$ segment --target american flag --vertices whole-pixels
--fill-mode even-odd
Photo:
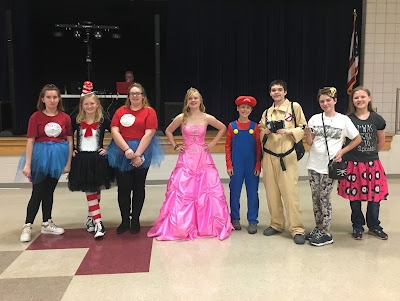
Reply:
[[[353,21],[353,30],[351,39],[351,43],[349,59],[349,67],[348,71],[347,88],[347,93],[350,95],[353,87],[356,81],[356,78],[358,74],[359,64],[359,58],[358,39],[358,35],[356,29],[356,21],[357,15],[356,10],[354,10],[353,15],[354,16]]]

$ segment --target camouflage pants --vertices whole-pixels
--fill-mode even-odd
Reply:
[[[321,174],[313,170],[308,169],[309,180],[312,194],[313,208],[316,225],[322,225],[323,230],[328,231],[331,225],[332,215],[332,206],[330,200],[330,195],[336,180],[330,179],[327,174]]]

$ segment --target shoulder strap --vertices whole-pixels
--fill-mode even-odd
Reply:
[[[233,130],[237,129],[237,125],[236,121],[233,121],[229,124],[231,124],[232,130]]]
[[[255,122],[251,121],[249,127],[249,131],[250,129],[254,130],[255,126]]]
[[[327,140],[326,132],[324,122],[323,113],[321,113],[322,123],[323,124],[324,136],[326,144],[327,151],[328,155],[328,159],[330,160],[330,156],[329,151]]]
[[[291,102],[292,117],[294,119],[295,127],[297,127],[297,124],[296,115],[294,111],[293,102]]]

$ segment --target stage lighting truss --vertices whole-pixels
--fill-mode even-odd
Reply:
[[[117,39],[121,38],[121,34],[119,32],[119,26],[107,25],[96,25],[88,21],[76,24],[55,24],[55,29],[53,33],[53,37],[60,38],[64,36],[65,31],[69,31],[72,32],[72,36],[77,39],[83,38],[83,41],[86,47],[87,51],[85,60],[87,64],[87,80],[91,80],[92,66],[92,54],[91,35],[97,40],[102,39],[106,33],[113,39]]]
[[[119,31],[119,26],[107,25],[96,25],[91,22],[82,22],[84,23],[72,24],[55,24],[55,29],[53,33],[53,37],[59,38],[63,37],[65,31],[71,31],[74,38],[79,39],[84,36],[86,37],[86,40],[90,40],[89,34],[92,34],[95,39],[101,39],[105,37],[105,35],[109,35],[113,39],[120,39],[121,35]],[[81,33],[84,32],[84,34]]]

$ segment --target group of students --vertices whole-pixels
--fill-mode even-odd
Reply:
[[[388,237],[379,224],[379,203],[388,196],[387,182],[378,154],[385,141],[385,120],[372,109],[370,91],[361,86],[352,91],[348,117],[335,111],[337,97],[335,88],[324,88],[318,91],[318,101],[324,113],[313,116],[307,123],[300,105],[287,99],[287,84],[281,80],[274,80],[269,87],[269,93],[275,103],[263,113],[260,124],[250,121],[249,116],[257,102],[252,96],[239,96],[235,102],[240,117],[229,124],[225,143],[227,172],[230,177],[230,214],[224,191],[210,152],[225,133],[227,127],[214,117],[206,113],[202,97],[197,89],[190,87],[185,96],[183,110],[166,129],[165,134],[179,157],[168,183],[164,201],[159,216],[147,235],[158,240],[192,240],[198,237],[217,237],[221,240],[227,238],[233,229],[240,230],[240,197],[243,181],[246,185],[248,233],[257,233],[259,203],[258,190],[259,176],[262,169],[271,221],[270,226],[262,232],[268,237],[285,231],[285,209],[290,232],[296,244],[303,244],[307,238],[312,245],[320,246],[334,242],[329,231],[332,213],[330,196],[335,180],[329,179],[327,169],[329,159],[347,161],[347,178],[339,181],[338,194],[350,200],[352,212],[353,238],[362,239],[364,216],[361,210],[361,201],[368,201],[366,218],[369,232],[384,240]],[[21,243],[30,241],[34,219],[42,202],[43,221],[41,231],[45,234],[63,234],[65,230],[54,224],[51,217],[54,190],[62,173],[69,173],[69,187],[71,191],[82,191],[86,193],[88,204],[87,231],[94,232],[94,238],[105,236],[99,204],[102,188],[109,189],[115,177],[118,188],[118,202],[121,214],[121,222],[116,231],[119,235],[128,230],[134,234],[140,231],[140,215],[145,199],[145,182],[150,165],[160,165],[164,155],[155,136],[158,122],[155,111],[150,107],[145,90],[139,83],[133,83],[130,87],[125,105],[117,110],[110,123],[103,117],[99,98],[91,91],[92,83],[86,82],[88,93],[80,98],[79,113],[73,126],[68,115],[64,113],[59,90],[55,85],[46,85],[40,93],[37,106],[38,110],[31,116],[28,127],[26,155],[20,159],[21,172],[32,181],[32,194],[28,204],[26,221],[20,238]],[[298,166],[294,144],[302,140],[305,134],[306,142],[311,146],[307,166],[311,188],[316,227],[306,235],[302,221],[298,190]],[[210,143],[206,143],[205,136],[208,124],[219,130]],[[107,149],[102,148],[105,129],[110,129],[113,139]],[[181,126],[183,145],[176,143],[172,132]],[[76,130],[76,143],[74,148],[73,134]],[[332,158],[328,158],[327,147]]]

